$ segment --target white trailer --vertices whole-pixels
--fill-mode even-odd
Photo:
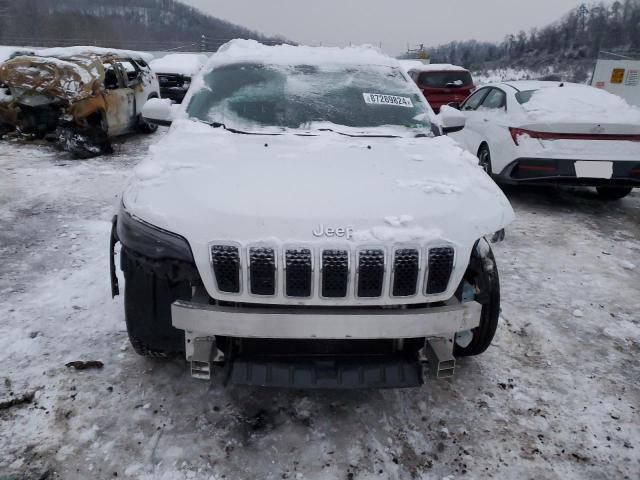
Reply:
[[[592,86],[606,90],[623,98],[631,105],[640,106],[640,60],[624,58],[617,59],[598,59],[591,82]]]

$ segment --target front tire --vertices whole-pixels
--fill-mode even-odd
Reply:
[[[483,304],[481,313],[480,324],[475,328],[471,330],[472,336],[471,341],[463,347],[455,343],[454,348],[454,356],[459,357],[475,356],[483,353],[490,345],[495,335],[500,313],[500,289],[498,269],[493,253],[489,244],[485,239],[481,239],[476,245],[472,254],[470,264],[470,269],[467,275],[468,279],[473,281],[474,285],[480,289],[480,300]]]
[[[631,187],[604,186],[598,186],[600,187],[596,187],[597,192],[600,198],[604,200],[617,200],[625,197],[630,194],[633,188]]]
[[[123,249],[121,254],[125,281],[124,303],[126,324],[129,338],[133,348],[139,355],[156,358],[169,358],[184,352],[184,333],[172,326],[171,317],[171,304],[178,299],[191,299],[191,287],[188,281],[173,282],[155,273],[138,260],[128,255]]]

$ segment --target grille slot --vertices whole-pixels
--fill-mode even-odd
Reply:
[[[433,248],[429,250],[428,270],[428,275],[426,291],[427,294],[440,294],[446,291],[448,286],[454,263],[454,249],[451,247],[440,247],[438,248]]]
[[[310,297],[312,284],[312,254],[310,249],[302,249],[288,249],[285,253],[285,266],[286,270],[285,285],[285,292],[288,297]]]
[[[419,251],[416,249],[399,249],[395,251],[394,260],[394,270],[392,292],[392,296],[397,297],[408,297],[417,294],[417,284],[419,272]]]
[[[240,293],[240,260],[238,247],[225,245],[215,245],[211,247],[211,259],[218,288],[221,292],[232,293]]]
[[[270,296],[275,295],[276,261],[274,248],[253,247],[249,249],[249,263],[250,285],[251,294],[258,295]]]
[[[321,291],[322,297],[329,298],[337,298],[346,297],[348,285],[349,267],[349,258],[348,251],[344,250],[324,250],[322,253],[322,287]]]
[[[358,255],[358,276],[357,293],[358,297],[369,298],[374,298],[382,296],[382,292],[384,280],[385,266],[384,251],[377,249],[361,250]]]

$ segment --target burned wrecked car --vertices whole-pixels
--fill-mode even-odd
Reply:
[[[111,152],[110,138],[136,131],[151,133],[156,130],[157,126],[146,123],[141,115],[142,106],[148,99],[159,97],[159,86],[142,53],[86,47],[73,47],[42,50],[33,55],[16,56],[0,66],[0,123],[0,133],[10,130],[17,136],[33,139],[44,139],[55,143],[79,157],[84,158]]]

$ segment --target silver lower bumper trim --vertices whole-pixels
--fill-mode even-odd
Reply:
[[[313,339],[385,339],[416,338],[445,335],[474,328],[479,325],[482,305],[472,302],[451,306],[427,308],[391,309],[337,309],[303,308],[295,309],[258,307],[241,309],[181,301],[175,301],[172,306],[172,323],[175,328],[209,336],[224,336],[244,338]]]

